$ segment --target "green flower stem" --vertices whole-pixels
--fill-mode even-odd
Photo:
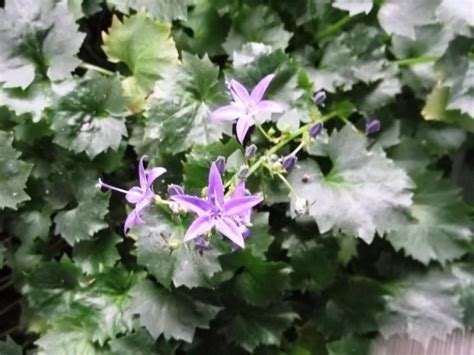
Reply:
[[[296,155],[300,150],[304,148],[304,147],[307,143],[307,141],[303,139],[303,141],[288,155]]]
[[[351,19],[351,15],[347,15],[342,18],[327,28],[316,36],[318,40],[319,40],[332,34],[338,31],[344,27]]]
[[[247,174],[247,178],[250,176],[261,167],[264,162],[268,160],[271,156],[296,138],[308,131],[309,127],[315,124],[317,122],[311,122],[299,128],[299,129],[292,134],[283,139],[278,143],[270,149],[255,162],[250,168]],[[337,110],[322,117],[318,122],[325,122],[339,115]],[[230,180],[226,182],[225,187],[229,187],[238,177],[238,173],[236,173]]]
[[[83,62],[78,66],[84,69],[95,71],[99,73],[103,74],[107,76],[111,76],[115,74],[115,73],[109,70],[87,63]]]
[[[438,60],[440,58],[436,56],[428,56],[426,57],[420,57],[408,58],[395,61],[395,63],[399,65],[400,66],[409,66],[424,63],[434,62]]]
[[[300,197],[299,196],[296,191],[295,191],[293,187],[284,176],[280,173],[277,174],[277,175],[288,188],[290,192],[294,194],[296,197]]]
[[[255,124],[255,125],[266,139],[271,142],[274,142],[274,138],[270,137],[268,134],[263,128],[260,124],[256,123]]]

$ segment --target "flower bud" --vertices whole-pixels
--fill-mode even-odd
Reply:
[[[182,241],[177,239],[170,239],[172,240],[168,240],[168,246],[172,249],[176,249],[180,247],[182,243]]]
[[[195,239],[195,246],[197,250],[202,251],[208,250],[210,247],[210,243],[207,239],[203,237],[200,237]]]
[[[242,180],[245,180],[247,177],[249,170],[247,165],[243,165],[240,169],[238,173],[238,178]]]
[[[304,215],[307,211],[307,200],[303,198],[299,197],[297,197],[295,202],[294,209],[295,213],[299,216],[300,216]]]
[[[366,133],[369,134],[375,133],[379,131],[381,127],[381,124],[379,120],[375,119],[370,121],[366,124]]]
[[[319,90],[321,91],[316,92],[313,98],[314,103],[319,106],[324,104],[324,103],[326,99],[326,94],[324,90]]]
[[[317,123],[309,128],[309,133],[310,137],[314,138],[320,134],[323,128],[323,124],[320,122]]]
[[[290,172],[294,167],[295,166],[298,159],[297,158],[295,155],[289,155],[283,159],[282,164],[283,168],[288,172]]]
[[[255,144],[251,144],[251,145],[247,147],[245,153],[245,157],[249,159],[254,157],[257,151],[257,146]]]
[[[181,186],[173,184],[169,184],[168,187],[167,191],[169,196],[181,195],[184,194],[184,190]]]
[[[225,170],[225,158],[226,157],[220,156],[216,159],[215,163],[218,170],[220,174],[220,175],[224,175],[223,174]]]

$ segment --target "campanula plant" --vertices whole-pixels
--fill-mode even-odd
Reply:
[[[277,354],[378,355],[402,351],[404,355],[447,352],[471,353],[474,308],[473,159],[474,154],[473,37],[472,1],[450,0],[219,1],[215,0],[5,0],[0,2],[0,354],[77,355]]]
[[[190,241],[207,233],[214,229],[230,240],[241,248],[245,248],[244,236],[247,231],[246,226],[252,208],[262,202],[262,197],[257,195],[245,196],[244,187],[240,184],[231,196],[227,198],[225,196],[224,186],[217,166],[214,162],[210,168],[209,175],[207,193],[207,198],[202,198],[195,196],[183,194],[171,196],[171,199],[177,202],[190,211],[196,214],[197,218],[189,227],[184,237],[183,241]]]
[[[212,112],[210,117],[214,120],[231,121],[237,120],[236,129],[236,134],[239,141],[242,145],[249,129],[258,122],[258,117],[265,113],[283,113],[283,108],[279,103],[269,100],[264,100],[263,98],[268,87],[275,76],[274,74],[269,74],[262,79],[253,89],[250,94],[247,90],[241,83],[234,79],[230,80],[229,87],[233,101],[228,105],[219,108]]]
[[[144,167],[144,162],[147,158],[147,156],[142,156],[138,165],[138,170],[139,186],[135,186],[128,190],[125,190],[108,184],[99,179],[97,186],[100,188],[104,188],[123,193],[125,196],[127,201],[135,206],[126,218],[123,229],[125,233],[133,226],[137,224],[143,224],[144,222],[141,217],[141,216],[144,211],[153,201],[154,195],[153,188],[153,184],[156,179],[166,173],[166,169],[160,167],[156,167],[146,171]]]

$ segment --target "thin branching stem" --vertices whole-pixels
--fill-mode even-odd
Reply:
[[[84,69],[95,71],[102,74],[107,76],[111,76],[115,74],[115,73],[111,71],[95,65],[88,63],[83,62],[78,66]]]

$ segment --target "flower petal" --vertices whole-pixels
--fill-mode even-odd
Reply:
[[[138,168],[140,185],[143,190],[144,190],[148,187],[147,184],[146,175],[143,161],[148,158],[145,154],[144,156],[142,156],[139,162],[139,166]]]
[[[203,215],[211,209],[208,202],[202,199],[195,196],[188,195],[182,194],[184,195],[178,195],[170,196],[170,198],[178,203],[187,209],[199,215]]]
[[[225,202],[223,206],[223,211],[225,215],[230,216],[241,215],[248,212],[250,210],[255,206],[259,204],[264,199],[260,196],[254,195],[253,196],[249,196],[233,198]]]
[[[277,113],[281,113],[284,111],[282,106],[276,102],[268,100],[262,100],[264,101],[260,101],[257,105],[257,107],[260,111],[265,112]]]
[[[142,200],[141,200],[137,203],[136,204],[134,209],[137,215],[137,218],[142,222],[143,222],[140,217],[140,215],[146,207],[147,207],[151,204],[153,199],[153,195],[148,194],[148,196],[146,195],[143,196]]]
[[[225,217],[220,219],[216,220],[216,229],[222,234],[243,249],[245,247],[244,240],[243,236],[236,223],[230,218]]]
[[[232,79],[230,82],[230,90],[233,97],[235,101],[239,101],[244,104],[249,102],[250,100],[250,96],[247,90],[241,83],[236,80]]]
[[[238,184],[236,185],[232,194],[232,198],[243,197],[247,194],[246,193],[245,181],[241,180],[240,180]]]
[[[266,76],[254,87],[252,91],[250,96],[254,103],[256,103],[260,102],[264,95],[270,83],[273,79],[275,76],[274,74],[270,74]]]
[[[235,105],[228,105],[219,108],[212,112],[210,116],[210,119],[217,120],[232,120],[236,119],[245,113],[243,110]]]
[[[146,172],[146,177],[148,185],[148,187],[151,187],[153,183],[157,178],[165,173],[166,173],[167,170],[165,168],[157,167]]]
[[[135,204],[137,203],[143,198],[144,192],[141,187],[135,186],[128,190],[128,191],[126,195],[126,198],[129,203]]]
[[[198,237],[206,233],[211,230],[214,226],[214,220],[208,215],[204,215],[206,216],[201,216],[196,219],[191,225],[188,229],[184,238],[185,243],[186,242],[193,239]]]
[[[140,224],[141,219],[139,220],[136,218],[138,217],[134,209],[128,215],[124,224],[124,233],[126,234],[127,232],[133,225]]]
[[[252,119],[248,117],[243,117],[238,120],[236,127],[236,134],[239,142],[242,144],[249,129],[254,123]]]
[[[224,202],[224,188],[221,176],[218,169],[216,164],[213,162],[209,173],[208,188],[208,199],[211,204],[215,206],[221,206]]]

